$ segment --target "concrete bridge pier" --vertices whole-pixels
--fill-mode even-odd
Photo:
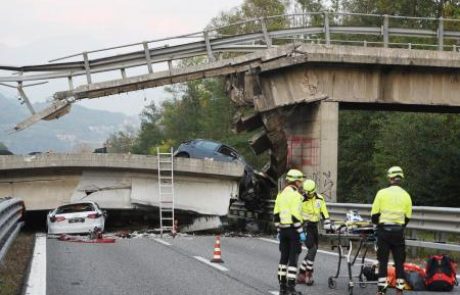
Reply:
[[[287,162],[287,166],[301,169],[305,173],[307,177],[313,179],[317,184],[317,191],[325,196],[328,201],[337,202],[337,175],[338,141],[339,102],[319,101],[314,103],[298,105],[286,113],[286,122],[285,129],[288,147]]]

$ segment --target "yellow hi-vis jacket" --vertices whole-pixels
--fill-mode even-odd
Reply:
[[[323,219],[329,219],[329,215],[324,198],[322,195],[316,193],[311,197],[305,196],[304,201],[302,207],[302,217],[305,222],[319,222],[322,216]]]
[[[375,198],[372,206],[371,215],[381,214],[380,215],[378,220],[378,224],[393,224],[402,225],[406,224],[406,220],[410,219],[412,214],[412,203],[410,195],[403,189],[397,185],[393,185],[389,187],[378,191]]]
[[[283,191],[278,194],[276,198],[274,209],[275,222],[275,226],[278,228],[294,227],[298,230],[302,231],[302,222],[301,209],[303,197],[294,186],[287,186]]]

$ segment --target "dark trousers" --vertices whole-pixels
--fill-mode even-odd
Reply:
[[[284,229],[280,229],[280,241],[279,248],[281,255],[279,264],[293,267],[297,267],[298,257],[301,252],[301,245],[300,241],[299,234],[294,228],[288,228]]]
[[[379,225],[377,232],[377,246],[378,244],[377,256],[379,263],[379,278],[387,277],[387,268],[390,250],[392,253],[395,265],[396,271],[396,278],[403,279],[405,278],[404,270],[405,254],[405,247],[404,228],[401,226],[387,226],[387,227]]]
[[[306,255],[301,265],[300,270],[301,272],[305,272],[306,270],[311,271],[313,271],[313,263],[315,259],[317,252],[319,241],[318,223],[316,222],[308,222],[304,230],[307,234],[307,238],[305,242],[305,246],[306,246],[308,250]]]

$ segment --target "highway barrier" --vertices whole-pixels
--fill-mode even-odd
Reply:
[[[414,206],[411,220],[407,227],[407,236],[406,245],[414,247],[437,249],[447,251],[460,251],[460,215],[460,208],[418,206]],[[274,200],[263,201],[260,211],[251,211],[246,209],[243,202],[236,202],[231,205],[229,212],[229,218],[238,219],[257,220],[259,221],[272,222],[273,218],[273,213]],[[350,210],[358,210],[359,214],[364,218],[370,219],[371,204],[341,203],[336,203],[328,202],[327,206],[332,220],[346,220],[346,213]],[[427,241],[419,240],[427,235],[433,236],[432,241]],[[456,241],[449,241],[449,235],[458,237]]]
[[[7,251],[10,246],[16,237],[20,230],[23,224],[22,220],[25,209],[24,203],[22,200],[15,198],[7,197],[5,198],[0,198],[0,264]]]

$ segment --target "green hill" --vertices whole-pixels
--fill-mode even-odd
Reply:
[[[66,152],[86,150],[101,147],[110,134],[119,130],[123,130],[127,125],[138,125],[137,119],[123,114],[90,109],[74,104],[70,113],[57,120],[47,121],[42,121],[21,132],[11,133],[14,126],[19,122],[27,118],[30,114],[28,110],[24,105],[20,105],[17,100],[0,93],[0,142],[4,143],[14,154],[23,154],[31,152],[42,152],[47,151],[62,152]],[[45,104],[37,104],[33,107],[38,110],[45,108]]]

